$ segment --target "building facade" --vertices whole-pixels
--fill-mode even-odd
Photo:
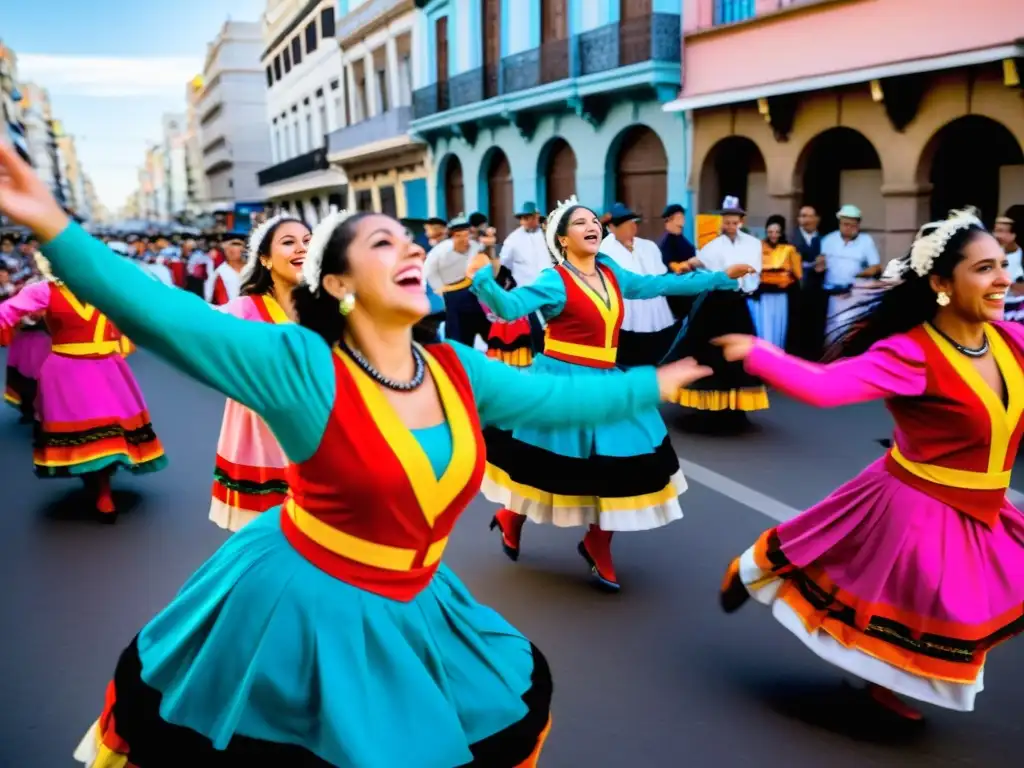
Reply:
[[[185,137],[187,209],[190,221],[194,221],[205,212],[209,198],[209,192],[202,149],[199,110],[199,102],[203,92],[204,81],[202,75],[196,75],[186,84],[185,93],[186,112],[185,117]]]
[[[430,212],[449,217],[461,211],[486,213],[502,237],[517,225],[513,214],[528,200],[546,210],[573,194],[599,212],[619,200],[645,216],[641,232],[649,236],[660,230],[658,218],[667,201],[682,201],[687,190],[683,119],[663,111],[662,104],[676,97],[680,84],[680,6],[678,0],[417,0],[414,118],[410,129],[432,147],[433,165],[428,185]]]
[[[22,95],[21,105],[26,138],[31,161],[37,173],[56,196],[62,194],[58,152],[54,133],[52,109],[46,90],[34,83],[23,83],[21,87]]]
[[[18,76],[17,59],[15,52],[0,41],[0,134],[13,145],[25,160],[31,162],[31,158],[23,122],[22,109],[22,94]]]
[[[166,165],[165,172],[167,209],[166,213],[169,220],[184,222],[188,215],[187,131],[186,114],[165,114],[162,118],[163,152]]]
[[[813,204],[822,216],[822,231],[835,229],[835,212],[841,204],[853,203],[864,211],[863,228],[874,236],[884,257],[902,255],[923,222],[944,216],[949,209],[973,204],[989,224],[1011,204],[1024,202],[1024,114],[1020,81],[1024,70],[1024,20],[1018,0],[979,0],[971,4],[902,0],[683,0],[684,87],[678,100],[667,107],[692,123],[689,180],[700,210],[712,210],[727,193],[741,197],[755,227],[773,212],[783,214],[792,223],[800,204]]]
[[[208,190],[207,211],[231,208],[235,202],[256,202],[263,199],[256,174],[266,166],[271,156],[270,145],[264,125],[266,94],[262,70],[259,65],[262,37],[259,23],[227,21],[208,48],[202,80],[202,91],[196,97],[196,108],[199,118],[199,132],[206,186]]]
[[[86,178],[78,157],[75,140],[73,136],[60,132],[56,139],[67,207],[73,214],[85,220],[91,217],[90,201],[86,193]]]
[[[271,161],[265,164],[258,176],[263,198],[279,209],[286,210],[315,224],[332,208],[346,207],[347,180],[343,171],[328,162],[327,135],[341,126],[346,107],[341,55],[336,35],[338,0],[269,0],[263,19],[262,86],[266,94],[266,111],[260,125],[271,146]]]
[[[339,17],[336,36],[341,46],[343,109],[338,116],[339,127],[328,135],[328,161],[344,171],[348,181],[347,207],[351,210],[383,212],[396,217],[422,219],[428,216],[428,174],[426,145],[408,135],[412,109],[415,10],[413,0],[365,0],[359,3],[348,2],[348,13]]]

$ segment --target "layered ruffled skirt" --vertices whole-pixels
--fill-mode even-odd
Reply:
[[[44,327],[27,329],[22,327],[8,337],[9,346],[7,356],[6,381],[4,395],[4,401],[28,415],[32,415],[34,408],[34,401],[38,387],[39,374],[43,364],[50,353],[51,343],[50,337]]]
[[[50,354],[41,367],[36,402],[37,419],[34,442],[34,461],[36,474],[41,477],[77,476],[113,467],[123,467],[134,473],[157,471],[167,465],[164,450],[152,427],[145,401],[130,368],[120,354],[97,359]]]
[[[217,450],[209,518],[219,526],[235,532],[264,512],[283,503],[288,489],[285,473],[287,461],[275,437],[260,417],[235,401],[229,400],[226,404]]]
[[[487,499],[537,522],[567,527],[595,524],[607,531],[645,530],[661,527],[683,516],[678,499],[687,486],[659,411],[654,407],[620,421],[593,427],[500,430],[492,428],[484,429],[488,462],[482,488]],[[596,376],[609,377],[626,375],[620,370],[589,368],[538,355],[528,372],[574,377]]]
[[[770,607],[775,618],[821,658],[863,679],[915,699],[954,710],[970,711],[983,685],[983,668],[989,650],[1024,629],[1024,516],[1007,501],[992,529],[898,480],[885,469],[883,458],[805,513],[763,534],[739,559],[732,572],[756,600]]]
[[[514,367],[527,367],[533,362],[533,354],[530,323],[528,317],[512,321],[492,320],[487,342],[487,355],[492,358],[498,360]]]
[[[304,559],[285,539],[277,510],[259,517],[232,537],[187,582],[177,597],[141,631],[121,656],[107,692],[104,713],[76,750],[76,758],[92,768],[180,765],[238,766],[245,765],[451,768],[466,765],[506,768],[534,766],[550,724],[551,675],[542,654],[496,612],[476,602],[455,575],[442,564],[427,588],[407,604],[375,595],[333,578]]]
[[[714,338],[728,334],[740,334],[757,335],[753,315],[757,309],[742,293],[730,291],[712,291],[701,298],[701,303],[692,314],[684,338],[673,353],[673,360],[692,356],[701,364],[711,367],[713,373],[680,391],[677,402],[682,406],[702,411],[754,411],[767,409],[769,405],[768,395],[762,382],[745,371],[742,362],[727,362],[720,349],[711,343]]]

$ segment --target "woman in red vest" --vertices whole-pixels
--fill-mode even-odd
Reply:
[[[897,424],[890,452],[816,506],[763,534],[754,545],[732,563],[723,585],[722,606],[732,613],[751,597],[771,607],[774,617],[820,657],[866,681],[871,700],[901,717],[919,721],[923,716],[896,694],[955,711],[971,711],[983,684],[983,668],[988,650],[1024,629],[1024,517],[1005,497],[1024,426],[1024,325],[1002,321],[1004,300],[1010,283],[1005,253],[972,213],[959,213],[922,229],[908,257],[891,262],[885,277],[896,283],[851,328],[841,348],[846,360],[826,365],[805,362],[746,335],[720,338],[727,360],[744,360],[747,371],[791,396],[821,408],[884,399]]]
[[[620,421],[552,428],[527,423],[509,431],[495,427],[487,431],[488,465],[482,489],[489,500],[503,505],[490,524],[501,531],[503,551],[512,561],[519,558],[522,526],[526,520],[563,527],[589,526],[577,550],[590,567],[596,585],[607,592],[620,590],[610,549],[613,532],[655,529],[683,517],[678,498],[687,487],[660,413],[654,406]],[[690,295],[709,290],[735,290],[738,278],[753,270],[750,266],[736,265],[725,273],[643,276],[621,268],[613,260],[598,253],[603,235],[602,225],[595,213],[572,198],[551,212],[545,234],[556,267],[543,271],[533,284],[508,291],[495,280],[495,269],[483,269],[488,257],[482,253],[473,265],[473,292],[499,317],[511,321],[540,311],[547,321],[544,352],[534,360],[532,370],[566,378],[573,386],[617,382],[624,374],[616,365],[619,332],[623,318],[623,299],[644,299],[667,295]],[[566,404],[552,402],[552,409]]]
[[[286,457],[279,444],[262,419],[252,411],[236,401],[229,399],[226,404],[217,450],[210,514],[210,519],[223,528],[236,531],[261,514],[284,503],[287,490]],[[269,219],[253,231],[248,242],[248,257],[240,275],[242,295],[220,307],[221,311],[246,320],[276,324],[293,322],[292,290],[299,281],[311,234],[305,222],[283,215]]]
[[[304,283],[295,290],[296,324],[253,323],[217,311],[196,297],[150,279],[69,221],[44,185],[14,151],[0,143],[0,212],[38,232],[57,272],[82,297],[101,306],[127,333],[177,368],[247,406],[266,420],[290,460],[288,499],[279,511],[262,515],[230,538],[124,650],[108,690],[104,712],[75,755],[88,766],[131,765],[146,768],[175,764],[309,766],[535,766],[550,725],[551,676],[542,653],[494,611],[479,604],[441,560],[455,521],[479,490],[485,462],[483,425],[552,427],[621,421],[675,397],[679,387],[709,372],[691,361],[586,380],[522,373],[459,344],[413,345],[411,328],[430,310],[423,277],[424,253],[397,220],[378,214],[333,214],[316,228],[303,266]]]
[[[111,475],[120,466],[136,474],[157,471],[167,465],[164,450],[153,429],[143,395],[125,359],[128,341],[113,323],[92,305],[79,300],[64,283],[51,277],[46,259],[36,254],[43,280],[29,285],[0,306],[0,327],[13,327],[26,316],[41,316],[50,332],[51,350],[39,368],[35,406],[37,424],[33,455],[36,475],[42,478],[80,477],[95,495],[95,506],[102,522],[116,522],[116,511],[111,490]],[[146,275],[125,260],[118,260],[142,275]]]

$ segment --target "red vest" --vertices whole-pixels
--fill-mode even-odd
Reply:
[[[604,277],[609,297],[610,306],[606,306],[601,298],[566,266],[560,264],[554,268],[563,281],[566,293],[566,303],[560,314],[549,320],[546,330],[544,354],[550,357],[583,366],[599,368],[615,368],[619,333],[623,319],[623,299],[618,283],[612,270],[598,262],[596,267]]]
[[[436,479],[429,460],[413,434],[403,425],[377,385],[340,350],[335,349],[336,395],[333,409],[318,451],[308,460],[288,467],[289,498],[282,508],[282,529],[293,546],[316,566],[342,581],[391,599],[409,601],[428,585],[440,562],[449,535],[457,519],[479,490],[485,467],[485,447],[469,379],[453,349],[445,345],[429,346],[426,359],[444,406],[452,436],[452,458],[441,479]]]
[[[52,337],[52,351],[57,354],[75,357],[101,358],[122,352],[121,333],[111,321],[92,305],[81,303],[65,286],[50,282],[50,301],[46,316],[46,322]]]
[[[887,405],[896,423],[896,440],[886,459],[887,469],[905,483],[990,526],[996,522],[1010,482],[1010,475],[1024,428],[1024,355],[1012,338],[994,326],[988,326],[987,335],[1006,387],[1008,404],[1004,405],[967,358],[960,354],[928,325],[922,325],[907,334],[923,349],[926,359],[927,385],[922,397],[887,399]]]

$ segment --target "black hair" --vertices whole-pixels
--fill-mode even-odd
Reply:
[[[257,252],[253,271],[240,288],[240,294],[244,296],[268,294],[273,288],[273,280],[271,272],[262,262],[261,257],[270,255],[275,232],[282,224],[295,222],[300,223],[309,228],[305,222],[297,218],[285,218],[273,225],[264,235],[257,248]]]
[[[475,212],[468,219],[470,227],[479,227],[489,222],[486,215],[480,212]]]
[[[299,323],[320,335],[330,346],[341,340],[345,324],[344,316],[339,312],[339,301],[321,288],[323,275],[345,273],[349,270],[348,250],[354,238],[359,222],[370,216],[380,215],[370,212],[355,213],[334,228],[324,249],[320,268],[320,283],[313,292],[308,284],[301,282],[293,289],[292,295],[294,306]]]
[[[559,247],[558,238],[566,235],[571,218],[578,210],[583,209],[596,213],[593,209],[585,205],[577,203],[566,209],[560,218],[556,227],[554,241],[556,249]],[[551,254],[552,261],[557,265],[558,262],[554,254]],[[605,233],[605,228],[602,224],[602,238]]]
[[[778,242],[780,245],[788,243],[786,235],[786,221],[785,217],[779,214],[773,214],[767,218],[765,226],[765,240],[767,243],[767,229],[774,224],[778,224],[780,227],[780,238]]]
[[[963,258],[963,251],[968,245],[987,232],[981,225],[973,224],[957,231],[947,242],[941,254],[935,260],[928,275],[921,276],[909,269],[903,276],[903,281],[884,291],[881,296],[867,300],[850,311],[855,316],[838,329],[825,359],[855,356],[864,353],[874,344],[896,334],[906,332],[933,319],[937,311],[936,295],[931,286],[929,278],[932,274],[949,280],[955,268]],[[937,223],[924,227],[918,237],[929,235],[938,227]]]

